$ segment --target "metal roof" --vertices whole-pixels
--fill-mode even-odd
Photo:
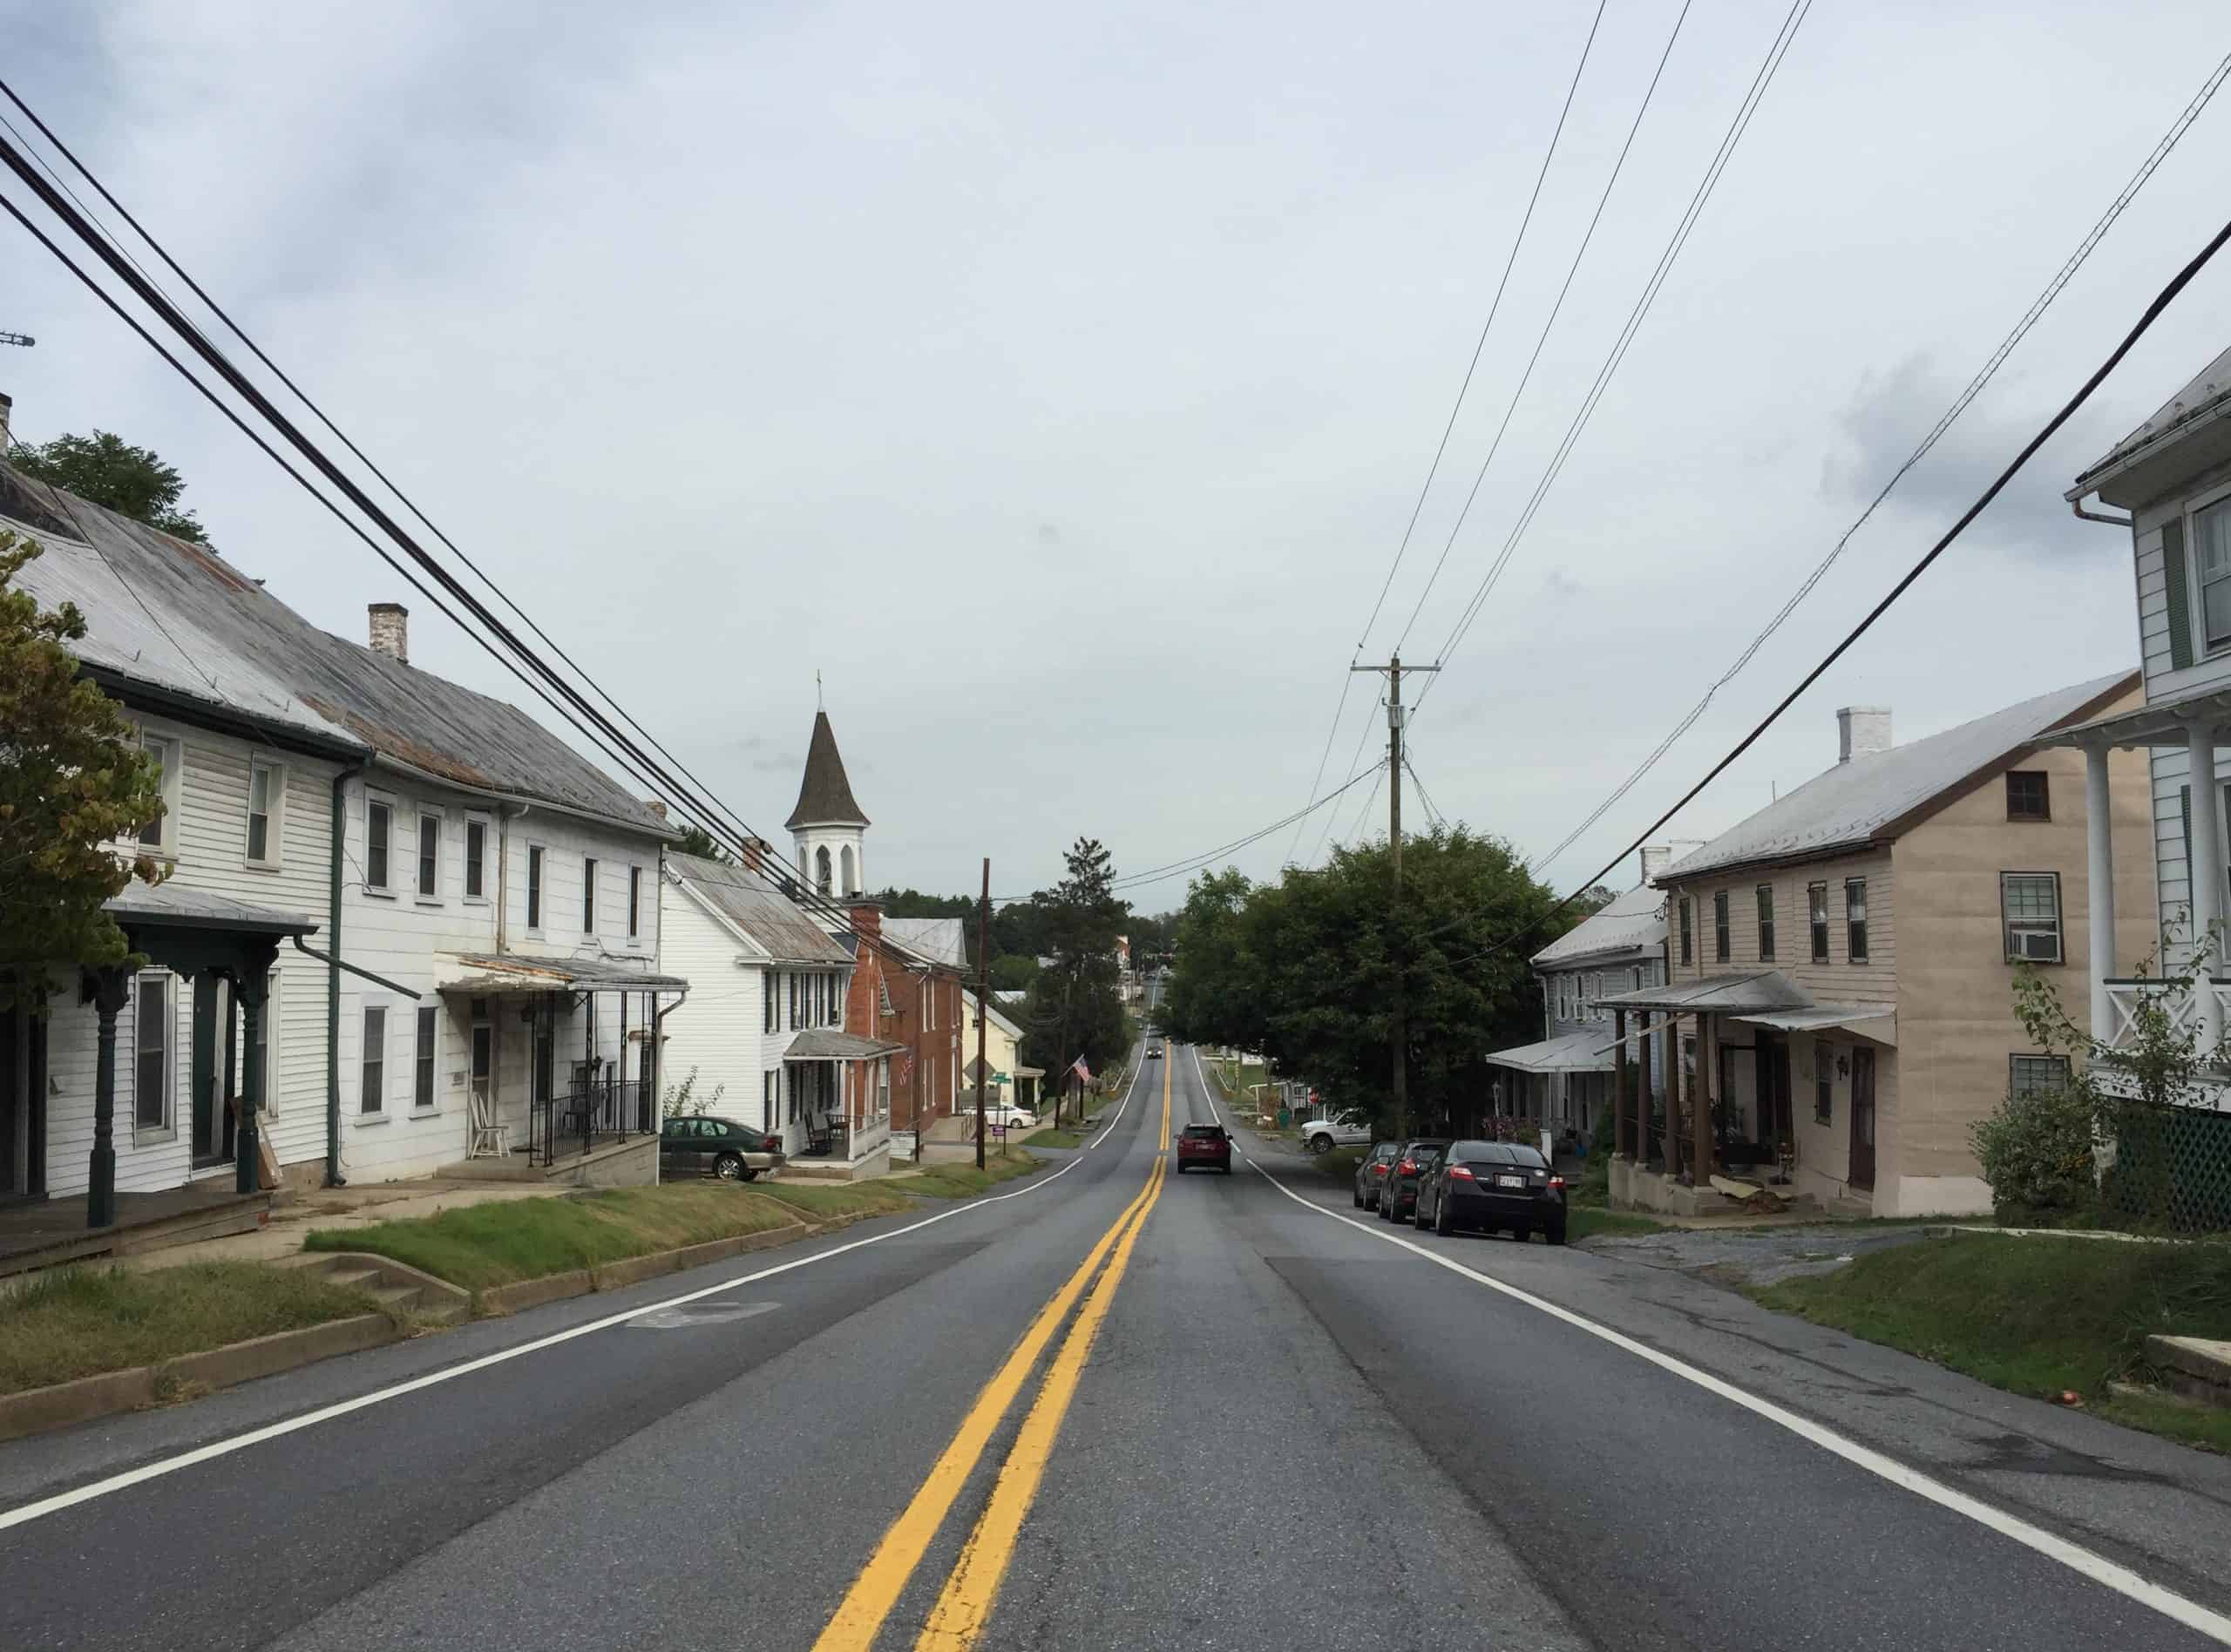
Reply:
[[[777,964],[823,967],[851,964],[854,956],[824,930],[817,921],[763,876],[734,864],[670,852],[666,856],[666,870],[685,890],[739,929]]]
[[[136,880],[103,906],[119,923],[252,931],[283,935],[302,935],[315,931],[320,924],[306,915],[258,905],[212,891],[186,887],[174,878],[153,885]]]
[[[1483,1058],[1490,1064],[1531,1072],[1610,1072],[1614,1067],[1606,1033],[1580,1032],[1489,1053]]]
[[[865,827],[870,823],[854,798],[825,711],[817,711],[798,799],[785,825],[790,829],[813,824],[847,824]]]
[[[2076,499],[2094,489],[2109,472],[2119,470],[2149,447],[2190,426],[2223,413],[2231,401],[2231,349],[2227,349],[2194,376],[2152,416],[2081,473],[2066,497]]]
[[[1789,1010],[1730,1018],[1745,1024],[1761,1026],[1787,1032],[1812,1032],[1833,1029],[1850,1030],[1855,1024],[1890,1020],[1891,1026],[1870,1026],[1861,1036],[1895,1046],[1895,1009],[1888,1005],[1821,1005],[1807,1009]]]
[[[444,959],[437,971],[436,991],[491,995],[581,988],[595,990],[681,991],[690,985],[686,978],[661,973],[642,960],[585,955],[559,959],[505,951],[501,953],[458,953]]]
[[[1664,915],[1665,897],[1660,890],[1645,884],[1618,896],[1564,935],[1534,954],[1531,961],[1537,966],[1547,966],[1611,952],[1659,947],[1668,933]]]
[[[906,1047],[902,1044],[829,1028],[813,1028],[797,1032],[785,1049],[783,1060],[856,1060],[872,1059],[902,1052]]]
[[[1595,1003],[1603,1007],[1667,1012],[1675,1013],[1716,1012],[1739,1018],[1817,1006],[1811,995],[1777,970],[1766,969],[1739,974],[1720,975],[1603,997]]]
[[[510,704],[452,683],[315,627],[236,567],[207,551],[0,466],[0,525],[30,534],[45,548],[17,580],[44,608],[71,601],[86,619],[87,634],[69,646],[87,667],[221,714],[242,715],[328,746],[374,753],[445,781],[564,807],[666,838],[678,835],[653,811],[548,729]]]
[[[2087,710],[2115,691],[2137,686],[2135,671],[2098,678],[2052,691],[1925,739],[1840,762],[1756,813],[1658,875],[1658,888],[1723,868],[1829,854],[1868,845],[1887,828],[1969,777],[2037,743],[2043,735]]]
[[[923,917],[900,918],[885,917],[882,922],[882,937],[930,963],[966,970],[968,961],[966,944],[965,920],[958,917]]]

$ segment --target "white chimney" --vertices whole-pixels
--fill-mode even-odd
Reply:
[[[1642,883],[1647,884],[1671,864],[1673,857],[1671,848],[1666,845],[1645,845],[1639,850]]]
[[[1860,757],[1887,751],[1892,748],[1891,710],[1887,707],[1846,707],[1836,713],[1839,732],[1839,763],[1845,763]]]
[[[370,625],[370,647],[401,664],[408,664],[407,639],[408,609],[397,603],[384,602],[368,605]]]

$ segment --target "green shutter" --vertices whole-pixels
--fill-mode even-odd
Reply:
[[[2163,563],[2173,667],[2182,669],[2194,663],[2194,641],[2190,612],[2184,531],[2181,518],[2172,518],[2162,527]]]

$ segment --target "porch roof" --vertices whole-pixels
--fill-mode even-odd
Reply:
[[[2039,746],[2073,748],[2098,746],[2121,748],[2187,747],[2189,727],[2198,722],[2214,728],[2218,745],[2231,742],[2231,686],[2196,691],[2066,728],[2038,739]]]
[[[902,1044],[830,1028],[811,1028],[799,1032],[792,1039],[783,1055],[783,1060],[873,1059],[902,1052],[905,1046]]]
[[[1877,1042],[1895,1045],[1895,1010],[1889,1005],[1821,1005],[1807,1009],[1731,1017],[1739,1022],[1787,1032],[1812,1032],[1841,1028],[1852,1031],[1858,1023],[1890,1022],[1889,1026],[1872,1026],[1861,1035]]]
[[[1579,1032],[1488,1053],[1483,1058],[1490,1064],[1531,1072],[1611,1072],[1613,1063],[1606,1034],[1599,1032]]]
[[[1819,1008],[1810,995],[1777,970],[1761,970],[1745,973],[1717,976],[1604,997],[1595,1001],[1601,1007],[1680,1013],[1715,1012],[1743,1019],[1780,1012]]]
[[[460,953],[444,957],[437,966],[435,985],[437,992],[492,995],[573,989],[651,991],[682,991],[690,985],[685,978],[660,973],[645,961],[594,956],[554,958],[507,953]]]
[[[315,933],[320,924],[304,915],[258,905],[212,891],[183,887],[173,879],[154,886],[136,881],[103,906],[124,928],[151,927],[214,930],[281,937]]]

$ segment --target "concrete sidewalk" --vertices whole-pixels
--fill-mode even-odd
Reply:
[[[279,1261],[301,1253],[305,1237],[313,1229],[361,1228],[388,1221],[419,1217],[478,1204],[566,1195],[578,1189],[551,1184],[420,1181],[316,1190],[274,1203],[266,1225],[254,1231],[116,1258],[116,1265],[138,1270],[156,1270],[193,1263],[215,1261]]]

